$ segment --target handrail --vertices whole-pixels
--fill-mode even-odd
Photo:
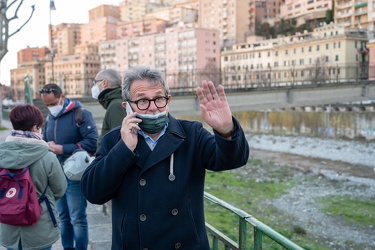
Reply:
[[[246,246],[246,224],[249,223],[254,227],[254,245],[252,249],[257,250],[262,250],[262,238],[263,234],[267,236],[275,242],[289,250],[303,250],[303,248],[294,243],[282,235],[244,211],[235,207],[228,203],[208,193],[204,192],[204,197],[208,200],[224,208],[237,215],[240,221],[239,226],[239,242],[238,244],[215,228],[206,222],[206,226],[207,230],[213,237],[213,250],[218,249],[217,244],[218,241],[222,242],[225,246],[225,249],[245,250],[250,248]]]

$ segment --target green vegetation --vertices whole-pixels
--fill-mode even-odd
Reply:
[[[323,211],[332,215],[332,216],[336,216],[350,223],[360,223],[366,225],[374,225],[375,217],[375,200],[363,199],[357,197],[355,198],[351,197],[347,195],[343,196],[336,196],[332,195],[317,199],[315,200],[323,205]]]
[[[284,236],[305,249],[314,249],[327,250],[331,248],[321,240],[317,240],[313,235],[309,234],[305,228],[297,223],[295,219],[291,215],[285,214],[280,210],[273,206],[271,200],[280,197],[293,187],[307,181],[312,181],[315,177],[309,176],[296,178],[295,174],[299,171],[288,166],[280,166],[272,162],[265,163],[258,159],[251,159],[246,166],[237,170],[233,170],[224,172],[215,172],[207,171],[205,191],[213,195],[246,212]],[[374,221],[375,207],[375,202],[367,200],[354,199],[344,196],[337,196],[314,201],[324,204],[324,211],[336,216],[341,216],[350,222],[356,222],[369,224]],[[237,216],[225,209],[206,200],[205,203],[205,216],[207,222],[238,243],[239,224],[239,220]],[[263,249],[282,249],[282,247],[265,236],[263,236]],[[247,238],[247,248],[252,250],[253,242],[253,227],[248,223],[246,232]],[[359,246],[349,241],[348,245],[353,245],[354,248]],[[219,249],[223,249],[220,244],[219,242]]]
[[[302,25],[298,26],[295,24],[297,24],[295,20],[287,20],[281,19],[281,21],[280,22],[275,24],[275,26],[270,26],[270,24],[266,22],[261,24],[256,28],[255,33],[258,36],[262,36],[267,38],[268,39],[274,38],[278,35],[283,35],[288,36],[293,35],[297,32],[303,33],[306,29],[309,32],[313,31],[314,27],[316,27],[318,22],[320,22],[318,20],[314,20],[308,21]],[[329,21],[332,19],[329,12],[328,14],[327,12],[325,20]]]
[[[8,130],[8,128],[4,127],[0,127],[0,131]]]

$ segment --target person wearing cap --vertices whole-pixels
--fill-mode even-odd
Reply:
[[[100,145],[100,139],[108,132],[113,128],[122,124],[123,119],[126,115],[126,112],[122,105],[122,93],[121,86],[122,80],[120,74],[116,70],[110,69],[104,69],[98,73],[93,81],[93,85],[91,90],[93,98],[98,100],[102,107],[106,110],[102,124],[101,131],[98,141],[98,145]]]
[[[51,151],[55,153],[61,165],[63,165],[64,161],[70,157],[76,150],[85,150],[90,154],[95,154],[97,147],[98,131],[91,112],[83,108],[82,104],[78,101],[73,101],[66,97],[59,86],[55,84],[48,84],[39,90],[42,100],[49,110],[43,130],[43,138],[48,144]],[[59,214],[61,230],[61,241],[64,249],[87,249],[89,240],[88,231],[88,225],[86,212],[87,202],[80,189],[80,181],[67,179],[67,190],[63,197],[57,201],[57,209]],[[82,112],[81,116],[82,120],[79,124],[76,120],[76,112]]]
[[[227,101],[223,86],[219,85],[217,90],[211,81],[203,81],[201,86],[196,89],[204,121],[212,128],[212,133],[204,128],[202,123],[174,118],[169,111],[172,98],[169,88],[161,71],[147,67],[139,66],[130,69],[125,75],[122,86],[123,106],[128,110],[121,127],[114,128],[103,137],[95,158],[85,171],[81,180],[81,187],[84,195],[92,204],[103,204],[111,200],[112,204],[112,249],[171,249],[208,250],[209,246],[204,217],[204,185],[206,170],[221,171],[237,168],[246,165],[249,155],[249,145],[239,122],[233,117]]]

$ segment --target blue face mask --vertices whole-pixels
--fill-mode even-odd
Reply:
[[[144,114],[137,114],[136,116],[142,120],[142,122],[138,124],[141,129],[146,133],[151,134],[155,134],[161,131],[168,122],[170,121],[166,114],[166,111],[154,115]]]

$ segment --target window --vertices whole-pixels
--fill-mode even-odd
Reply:
[[[335,61],[339,61],[339,55],[336,55],[335,57]]]

